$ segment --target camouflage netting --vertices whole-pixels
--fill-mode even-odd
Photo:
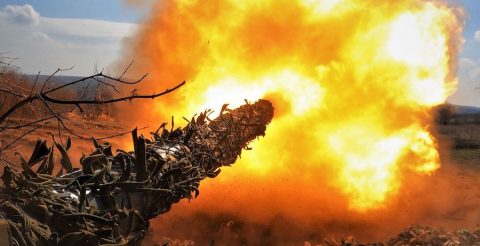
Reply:
[[[465,230],[459,230],[455,232],[451,232],[441,229],[434,229],[430,227],[412,226],[411,227],[403,231],[396,236],[391,238],[385,242],[371,243],[362,243],[356,240],[352,237],[340,240],[330,239],[326,239],[322,242],[318,244],[312,244],[308,242],[305,242],[305,246],[311,246],[315,245],[324,246],[405,246],[409,245],[424,246],[480,246],[480,230],[476,230],[472,232]]]
[[[250,141],[265,134],[266,127],[273,117],[273,105],[265,100],[260,100],[252,104],[248,103],[234,110],[227,109],[225,104],[216,120],[209,120],[210,111],[203,112],[197,117],[193,117],[186,127],[168,131],[163,124],[152,136],[152,139],[147,139],[133,131],[134,152],[127,152],[120,150],[114,155],[109,143],[101,144],[94,140],[95,152],[81,158],[82,169],[73,169],[67,152],[71,145],[69,140],[65,146],[57,143],[49,148],[45,141],[37,141],[35,148],[28,162],[18,153],[23,171],[18,171],[5,166],[2,178],[4,186],[0,194],[0,218],[8,222],[11,244],[24,245],[138,245],[144,237],[150,219],[169,210],[172,204],[183,198],[190,199],[199,195],[198,188],[201,180],[209,177],[214,179],[220,172],[220,167],[232,165]],[[60,151],[62,170],[66,170],[67,175],[62,175],[62,171],[54,176],[54,147]]]

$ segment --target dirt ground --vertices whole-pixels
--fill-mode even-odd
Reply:
[[[81,136],[100,138],[110,136],[132,130],[112,119],[104,119],[97,121],[85,119],[75,114],[69,114],[65,122],[72,131]],[[46,140],[51,143],[53,133],[57,142],[61,141],[58,136],[58,126],[56,121],[53,121],[42,127],[18,141],[7,151],[3,153],[2,158],[14,163],[18,163],[18,158],[15,157],[15,152],[22,153],[26,159],[32,153],[36,139]],[[79,160],[83,153],[90,153],[93,149],[93,144],[91,140],[84,140],[76,137],[64,130],[61,133],[63,142],[66,138],[71,137],[72,141],[72,147],[68,152],[73,163],[74,167],[80,167]],[[0,146],[5,146],[26,132],[23,128],[22,130],[8,130],[0,133]],[[110,142],[115,148],[128,148],[130,141],[130,135],[128,134],[123,136],[104,140]],[[28,123],[27,119],[10,119],[9,125],[19,125]]]
[[[480,172],[480,124],[462,124],[460,125],[437,125],[435,131],[441,149],[440,153],[444,162],[449,162],[453,165],[459,168],[464,168],[473,171]]]
[[[434,228],[455,231],[462,229],[473,231],[480,226],[480,124],[464,124],[462,125],[438,125],[432,130],[438,141],[442,166],[434,175],[426,176],[413,175],[404,181],[404,188],[389,212],[377,213],[375,220],[371,217],[351,216],[349,214],[335,213],[338,217],[315,217],[311,220],[317,220],[309,225],[302,224],[300,218],[296,221],[289,218],[279,216],[264,223],[248,221],[233,210],[219,212],[209,211],[207,200],[217,199],[220,203],[226,201],[221,194],[207,193],[202,189],[203,194],[197,200],[188,202],[184,201],[173,207],[169,213],[152,220],[150,238],[146,245],[170,241],[174,245],[207,245],[213,242],[217,245],[311,245],[316,245],[324,238],[347,238],[351,236],[363,242],[379,242],[395,236],[410,225],[430,226]],[[328,198],[319,198],[319,208],[323,207],[322,202],[328,203]],[[236,188],[232,187],[221,192],[233,192]],[[264,193],[256,191],[251,196],[259,195]],[[300,210],[302,201],[298,201]]]

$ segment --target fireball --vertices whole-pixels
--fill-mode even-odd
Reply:
[[[188,116],[203,108],[220,109],[226,102],[233,107],[262,98],[272,100],[276,113],[265,140],[254,144],[255,151],[245,154],[240,162],[235,165],[235,175],[222,176],[223,183],[243,175],[261,178],[284,177],[294,173],[302,173],[301,178],[316,181],[316,173],[328,173],[327,185],[334,187],[348,200],[348,207],[355,211],[366,211],[383,207],[399,192],[405,174],[431,175],[440,167],[437,143],[428,130],[432,120],[429,113],[432,107],[442,103],[454,91],[457,81],[454,75],[454,61],[460,42],[461,25],[456,10],[438,1],[403,0],[393,1],[367,0],[323,0],[265,1],[243,0],[209,1],[187,0],[167,1],[157,3],[132,46],[138,64],[150,73],[148,86],[159,90],[183,80],[188,84],[180,91],[155,101],[153,118],[142,117],[142,122],[157,122],[168,119],[172,114]],[[321,190],[324,183],[317,182],[315,189]]]

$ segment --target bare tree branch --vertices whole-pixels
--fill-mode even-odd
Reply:
[[[25,96],[21,94],[8,90],[7,90],[0,88],[0,92],[2,92],[18,97],[24,98]]]
[[[12,126],[7,126],[1,127],[0,125],[0,132],[2,132],[4,130],[16,130],[30,126],[46,121],[52,119],[56,117],[55,115],[50,115],[50,116],[42,118],[38,120],[35,120],[35,121],[20,125]],[[60,114],[66,113],[72,111],[67,111],[65,112],[61,112]]]
[[[127,131],[120,133],[108,136],[97,138],[94,139],[98,140],[104,140],[113,138],[129,134],[131,134],[133,130],[129,130],[131,131]],[[148,128],[148,126],[147,126],[140,128],[136,128],[137,132],[139,130],[142,130]]]
[[[30,96],[26,98],[17,103],[7,110],[4,114],[0,115],[0,124],[4,122],[7,118],[17,110],[22,107],[28,103],[32,102],[36,100],[38,100],[41,98],[38,96]]]
[[[43,124],[35,127],[21,135],[1,149],[0,150],[0,154],[9,148],[15,143],[29,134],[44,126],[49,123],[48,121]]]
[[[40,72],[38,72],[35,78],[34,83],[32,87],[30,92],[30,96],[31,96],[36,85],[40,74]]]
[[[109,100],[62,100],[49,97],[45,94],[41,93],[41,98],[42,98],[47,101],[50,102],[58,104],[76,104],[74,105],[81,104],[105,104],[114,103],[122,101],[126,101],[134,99],[152,99],[170,93],[175,90],[179,88],[185,84],[185,81],[184,81],[172,88],[167,89],[164,91],[160,93],[156,93],[151,95],[134,95],[117,98]]]
[[[84,110],[80,105],[102,105],[138,99],[151,99],[165,95],[176,90],[185,84],[184,81],[171,88],[169,88],[162,92],[150,94],[133,93],[130,95],[121,95],[114,97],[106,96],[102,92],[98,97],[96,92],[93,99],[86,98],[87,92],[91,81],[97,82],[97,91],[101,85],[107,86],[118,93],[117,85],[123,84],[127,86],[139,84],[145,79],[148,74],[145,74],[136,80],[130,81],[123,78],[134,62],[130,62],[118,77],[105,74],[101,71],[95,74],[77,79],[66,83],[56,84],[52,87],[50,87],[52,81],[58,73],[73,69],[73,67],[64,69],[59,68],[45,79],[38,90],[35,88],[39,80],[40,73],[37,74],[31,88],[20,88],[23,92],[13,89],[16,85],[12,83],[4,81],[0,81],[0,97],[3,93],[7,97],[13,98],[15,102],[7,106],[5,110],[0,111],[0,132],[4,132],[10,130],[17,130],[27,128],[31,128],[22,135],[11,142],[1,149],[0,152],[5,151],[22,138],[49,123],[53,120],[56,120],[58,125],[58,136],[62,142],[62,130],[80,139],[89,140],[94,136],[83,136],[75,132],[66,124],[65,119],[71,121],[62,115],[66,113],[72,112],[77,108],[82,114]],[[30,111],[36,115],[38,111],[48,115],[38,119],[27,123],[8,126],[7,121],[13,114],[28,105],[32,107]],[[58,94],[61,90],[63,95],[70,92],[64,90],[83,83],[87,83],[87,85],[82,93],[75,96],[68,96],[68,98],[61,98]],[[131,131],[127,131],[95,139],[103,140],[120,136],[131,133]],[[72,105],[71,109],[59,112],[56,110],[66,105]],[[0,61],[2,61],[2,55],[0,52]]]

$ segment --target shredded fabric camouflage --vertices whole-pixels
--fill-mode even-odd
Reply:
[[[48,146],[46,141],[38,140],[31,156],[28,161],[18,152],[22,170],[16,170],[5,166],[2,178],[4,186],[0,194],[0,221],[7,222],[11,245],[139,245],[144,237],[149,225],[149,220],[169,210],[173,204],[184,198],[191,199],[199,195],[199,186],[201,179],[216,177],[220,172],[220,167],[234,164],[237,158],[253,139],[265,135],[266,127],[272,119],[274,108],[268,100],[260,100],[254,103],[248,103],[236,109],[231,110],[224,104],[218,117],[212,120],[208,117],[213,113],[208,110],[191,119],[184,128],[173,129],[173,123],[169,131],[164,123],[153,133],[151,140],[138,135],[136,130],[132,131],[134,151],[128,152],[119,150],[113,155],[111,144],[93,141],[96,151],[80,159],[81,169],[74,168],[67,153],[71,145],[71,140],[67,140],[65,146],[54,141],[54,146]],[[54,175],[55,166],[54,149],[60,153],[61,171]]]

